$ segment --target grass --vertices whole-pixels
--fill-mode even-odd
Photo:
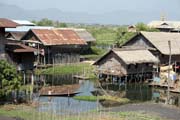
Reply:
[[[88,67],[93,67],[89,65],[91,64],[85,63],[76,63],[74,64],[67,64],[59,65],[45,69],[39,70],[35,73],[39,74],[54,75],[54,74],[56,75],[60,75],[71,74],[80,73],[84,71],[84,70],[90,68]]]
[[[97,96],[74,96],[73,98],[77,100],[88,101],[92,101],[93,102],[97,101]]]
[[[106,100],[118,102],[124,104],[128,103],[131,101],[129,99],[125,98],[115,97],[107,95],[105,96],[78,96],[72,97],[77,100],[88,101],[97,101],[97,99],[102,100]]]
[[[91,119],[96,120],[165,120],[159,117],[154,115],[150,115],[140,112],[100,112],[94,111],[96,112],[91,112],[83,113],[75,115],[56,115],[54,114],[50,111],[46,113],[36,111],[35,109],[29,106],[23,105],[6,105],[0,107],[0,116],[4,116],[21,118],[25,120],[93,120]]]

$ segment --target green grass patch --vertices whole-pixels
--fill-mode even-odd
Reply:
[[[96,77],[94,73],[94,66],[93,66],[88,63],[75,63],[73,64],[67,64],[59,65],[45,69],[40,69],[36,70],[35,74],[36,73],[37,74],[52,75],[60,75],[75,74],[81,74],[85,76],[83,77],[87,77],[91,79],[95,79]]]
[[[24,120],[93,120],[91,119],[96,120],[166,120],[161,118],[156,115],[149,114],[141,112],[100,112],[96,111],[92,112],[84,112],[77,115],[71,115],[69,114],[65,115],[61,115],[53,114],[53,112],[51,111],[43,112],[39,112],[37,111],[33,108],[29,106],[23,105],[6,105],[0,107],[0,116],[5,116],[12,117],[21,118]],[[67,112],[68,114],[68,111]]]
[[[90,101],[94,102],[97,101],[97,96],[74,96],[73,98],[77,100],[86,101]]]
[[[88,101],[93,101],[94,102],[98,100],[106,100],[118,102],[123,104],[131,102],[130,101],[130,100],[126,98],[122,98],[118,97],[109,96],[105,95],[107,96],[78,96],[72,97],[77,100]]]

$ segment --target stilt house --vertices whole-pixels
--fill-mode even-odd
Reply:
[[[122,47],[130,48],[128,47],[135,48],[140,48],[150,50],[153,55],[157,57],[160,61],[160,64],[168,64],[169,60],[170,50],[168,42],[169,40],[171,43],[170,48],[171,46],[172,63],[179,62],[180,62],[180,46],[179,48],[180,40],[180,33],[176,33],[158,32],[141,32],[135,36],[131,39],[122,45]]]
[[[112,49],[93,64],[97,66],[97,73],[102,76],[113,76],[121,78],[122,77],[126,77],[130,78],[130,77],[134,78],[134,76],[140,76],[148,78],[152,78],[153,66],[155,64],[159,62],[157,58],[151,54],[152,53],[147,50],[133,49]]]
[[[45,64],[49,64],[56,63],[54,64],[67,63],[72,63],[79,62],[80,58],[80,56],[79,54],[82,46],[86,45],[86,42],[79,37],[74,31],[70,30],[51,29],[30,29],[22,38],[22,40],[27,42],[29,46],[32,46],[38,49],[39,53],[37,59],[38,63]]]

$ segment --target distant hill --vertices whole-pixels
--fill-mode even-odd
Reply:
[[[47,18],[53,20],[58,20],[63,22],[72,23],[81,23],[98,24],[133,24],[139,22],[144,22],[146,23],[160,18],[158,13],[149,12],[149,13],[138,12],[130,11],[117,11],[101,14],[90,14],[78,12],[65,12],[58,9],[54,9],[34,10],[26,10],[19,7],[13,5],[9,5],[1,3],[0,4],[0,17],[8,18],[13,19],[20,19],[35,20],[39,20],[43,18]],[[171,18],[176,18],[176,14],[174,12]]]

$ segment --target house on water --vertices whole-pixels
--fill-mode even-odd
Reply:
[[[38,51],[37,50],[31,47],[25,45],[21,43],[17,42],[18,43],[6,43],[6,46],[5,46],[7,57],[6,56],[7,61],[16,66],[17,70],[20,71],[32,70],[34,69],[35,55],[34,53]]]
[[[6,59],[5,49],[5,45],[8,41],[7,39],[6,41],[5,34],[5,28],[14,28],[18,26],[18,24],[8,19],[2,18],[0,18],[0,59]]]
[[[127,79],[131,80],[135,80],[135,78],[138,80],[143,79],[141,80],[153,78],[152,77],[153,73],[153,65],[158,63],[159,61],[156,57],[151,54],[152,53],[147,50],[137,49],[112,49],[93,64],[97,66],[97,72],[100,78],[110,79],[114,79],[115,78],[118,80],[123,80]]]
[[[6,34],[6,38],[8,39],[15,40],[21,40],[22,37],[31,29],[51,29],[55,27],[49,26],[37,26],[33,23],[26,20],[12,20],[15,22],[19,24],[20,25],[15,28],[6,28],[5,30]]]
[[[180,33],[176,33],[160,32],[141,32],[135,36],[131,39],[122,45],[122,47],[130,48],[128,47],[140,48],[149,50],[154,56],[160,60],[160,64],[163,65],[167,65],[169,61],[170,50],[169,48],[168,41],[172,42],[171,43],[171,47],[172,63],[179,63],[180,61],[180,50],[179,46],[180,42]]]
[[[0,59],[2,59],[6,60],[10,63],[16,66],[17,68],[17,70],[26,70],[33,69],[34,57],[34,55],[35,49],[24,45],[19,41],[5,38],[5,29],[8,28],[14,28],[20,25],[8,19],[2,18],[0,18]]]
[[[23,36],[21,40],[25,42],[30,46],[37,48],[39,52],[37,59],[38,64],[49,64],[56,63],[54,64],[68,63],[72,63],[79,62],[80,60],[80,56],[79,54],[82,46],[86,45],[86,42],[80,38],[77,34],[77,33],[72,30],[51,29],[31,29]]]

